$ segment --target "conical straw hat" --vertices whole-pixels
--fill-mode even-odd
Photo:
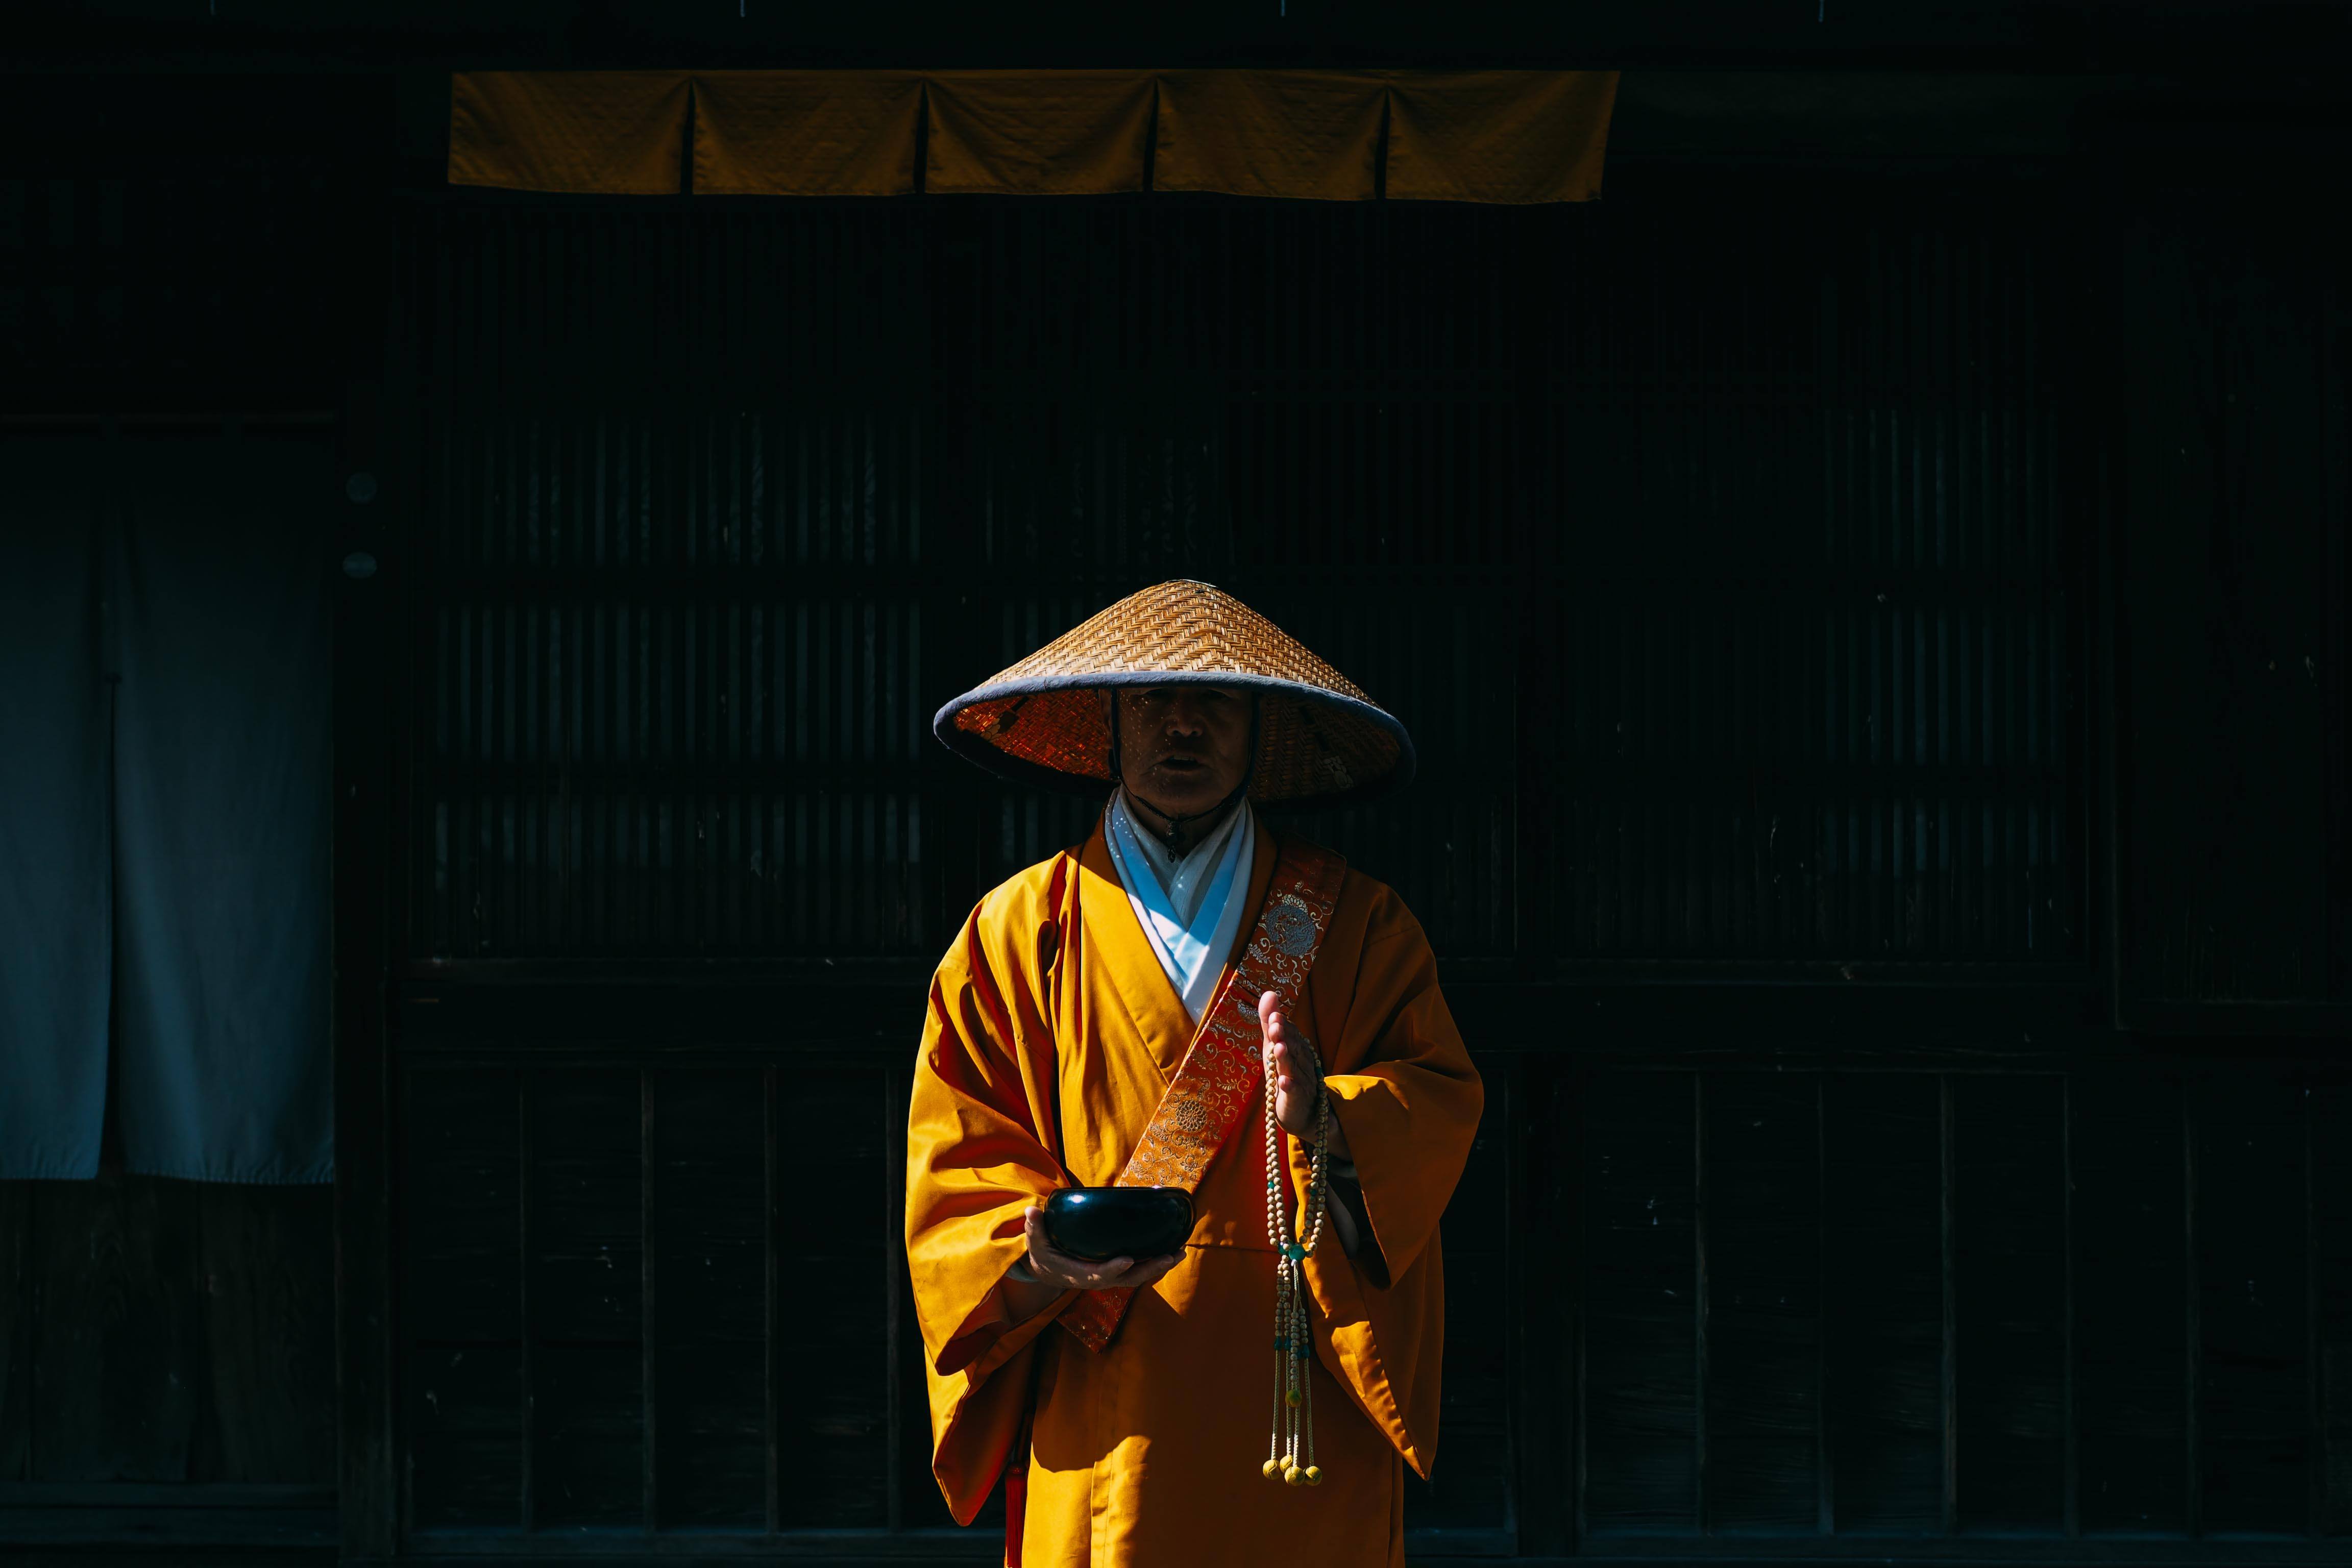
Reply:
[[[1414,770],[1413,746],[1402,724],[1320,658],[1231,595],[1207,584],[1177,579],[1123,599],[938,710],[933,730],[950,749],[993,772],[1021,781],[1093,794],[1111,783],[1108,727],[1097,691],[1104,688],[1193,683],[1254,690],[1260,694],[1258,752],[1249,793],[1258,800],[1333,802],[1365,798],[1406,784]]]

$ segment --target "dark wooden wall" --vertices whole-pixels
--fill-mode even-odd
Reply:
[[[331,1194],[326,1187],[245,1187],[127,1176],[114,1169],[95,1182],[0,1184],[0,1511],[7,1534],[49,1541],[115,1533],[134,1519],[148,1531],[249,1531],[260,1539],[331,1541],[335,1489]]]
[[[2247,193],[2193,216],[2178,208],[2135,216],[2115,234],[2112,279],[2135,321],[2163,329],[2121,333],[2115,351],[2127,397],[2116,458],[2116,573],[2122,603],[2120,761],[2134,780],[2119,827],[2126,843],[2125,987],[2137,1016],[2162,1028],[2193,1016],[2276,1017],[2345,1000],[2352,982],[2344,745],[2351,727],[2342,671],[2346,629],[2347,418],[2347,324],[2341,241],[2301,205]]]
[[[332,440],[346,409],[355,337],[374,353],[383,297],[352,259],[354,199],[347,181],[387,116],[380,84],[149,78],[129,91],[121,82],[18,78],[0,114],[0,440],[35,439],[54,456],[83,445],[92,478],[126,466],[171,474],[186,467],[177,453],[236,429]],[[228,1542],[238,1562],[276,1561],[276,1550],[332,1550],[337,1497],[335,1232],[330,1189],[201,1184],[125,1174],[110,1139],[97,1182],[0,1184],[0,1556],[163,1539],[189,1556]],[[281,117],[310,128],[299,142],[276,134]]]
[[[1293,626],[1413,724],[1428,771],[1396,804],[1302,823],[1402,889],[1435,933],[1492,1108],[1447,1227],[1454,1306],[1443,1468],[1410,1499],[1416,1555],[2336,1561],[2352,1525],[2352,1238],[2345,1057],[2347,340],[2326,131],[2200,166],[2216,133],[2167,107],[2090,161],[1893,161],[1866,174],[1644,154],[1633,114],[1605,205],[1567,212],[1296,208],[1206,203],[598,204],[425,199],[393,224],[373,200],[383,80],[150,81],[93,119],[86,85],[18,93],[0,215],[0,417],[127,438],[291,415],[320,423],[383,489],[331,544],[383,563],[339,587],[340,1192],[326,1195],[141,1182],[0,1188],[0,1542],[150,1540],[184,1560],[321,1539],[330,1422],[352,1554],[987,1556],[985,1534],[940,1535],[896,1244],[898,1131],[923,973],[980,889],[1077,833],[1084,813],[982,781],[924,739],[933,705],[1129,587],[1181,571],[1223,582]],[[327,1371],[329,1285],[341,1286],[341,1395]],[[381,388],[371,342],[388,295],[398,322]],[[1860,134],[1800,113],[1809,146]]]
[[[2042,197],[2021,215],[1984,192],[1754,202],[1724,184],[1677,205],[1531,214],[1189,205],[692,212],[661,219],[523,206],[449,209],[417,261],[422,497],[418,829],[408,837],[412,952],[432,965],[553,958],[929,958],[977,891],[1076,834],[1089,809],[1009,792],[949,767],[926,733],[935,702],[1137,583],[1192,572],[1244,592],[1410,717],[1427,755],[1422,783],[1400,803],[1312,824],[1406,889],[1448,956],[1535,979],[1596,964],[1992,965],[2018,974],[2087,965],[2090,574],[2062,497],[2090,515],[2096,423],[2068,400],[2083,350],[2067,320],[2079,241]]]
[[[1414,726],[1426,773],[1398,803],[1298,821],[1401,889],[1432,931],[1493,1108],[1447,1226],[1453,1301],[1444,1464],[1408,1505],[1417,1554],[2204,1554],[2332,1558],[2352,1520],[2352,1407],[2327,1369],[2352,1350],[2340,917],[2344,399],[2338,287],[2291,216],[2183,211],[2167,194],[2007,174],[1752,179],[1634,166],[1598,207],[1530,212],[1191,203],[602,205],[475,198],[420,205],[404,249],[386,640],[397,731],[390,859],[385,1400],[363,1423],[383,1466],[362,1538],[404,1552],[742,1549],[989,1552],[984,1537],[940,1538],[896,1229],[904,1075],[929,962],[979,890],[1082,832],[1087,807],[997,787],[927,741],[936,704],[1124,591],[1179,573],[1218,580],[1292,626]]]

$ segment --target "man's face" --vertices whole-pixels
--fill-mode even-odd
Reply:
[[[1249,763],[1250,701],[1244,691],[1203,685],[1183,684],[1146,688],[1118,688],[1107,694],[1114,707],[1113,721],[1119,725],[1123,780],[1131,794],[1169,816],[1184,816],[1212,809],[1242,782]]]

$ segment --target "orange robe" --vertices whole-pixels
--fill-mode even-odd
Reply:
[[[1464,1166],[1484,1090],[1439,989],[1426,935],[1391,889],[1349,870],[1307,986],[1303,1014],[1359,1173],[1378,1256],[1346,1257],[1330,1229],[1306,1267],[1315,1306],[1314,1416],[1322,1486],[1292,1488],[1263,1477],[1274,1394],[1275,1254],[1266,1237],[1263,1102],[1254,1106],[1206,1169],[1183,1263],[1134,1299],[1108,1349],[1093,1353],[1052,1320],[1071,1297],[1020,1324],[1008,1323],[997,1283],[1024,1252],[1022,1210],[1062,1185],[1109,1185],[1127,1162],[1195,1032],[1136,920],[1097,824],[1054,906],[1054,860],[1023,872],[985,897],[937,970],[913,1089],[908,1147],[907,1248],[926,1352],[936,1477],[956,1519],[969,1523],[997,1480],[1034,1397],[1024,1565],[1402,1564],[1402,1463],[1429,1475],[1437,1438],[1444,1303],[1438,1220]],[[1276,839],[1261,826],[1245,915],[1231,963],[1247,945],[1277,858]],[[1303,1148],[1286,1138],[1294,1193],[1307,1174]]]

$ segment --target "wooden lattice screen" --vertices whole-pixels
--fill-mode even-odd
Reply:
[[[492,1534],[858,1531],[856,1551],[939,1526],[895,1231],[906,1069],[929,966],[980,890],[1079,835],[1089,807],[1002,789],[928,739],[933,707],[1125,591],[1179,574],[1220,582],[1291,628],[1413,727],[1424,773],[1400,802],[1301,822],[1398,887],[1430,930],[1491,1089],[1486,1128],[1446,1227],[1453,1303],[1443,1468],[1408,1504],[1419,1556],[1776,1532],[1828,1553],[1929,1538],[2344,1531],[2351,1414],[2319,1373],[2352,1339],[2346,1092],[2096,1057],[2090,494],[2068,221],[2006,193],[1738,197],[1708,185],[1669,203],[1528,211],[1150,201],[600,207],[464,200],[420,215],[403,259],[415,512],[398,1036],[402,1518],[415,1549],[474,1550]],[[1741,980],[1793,983],[1759,1010],[1659,1003]]]

